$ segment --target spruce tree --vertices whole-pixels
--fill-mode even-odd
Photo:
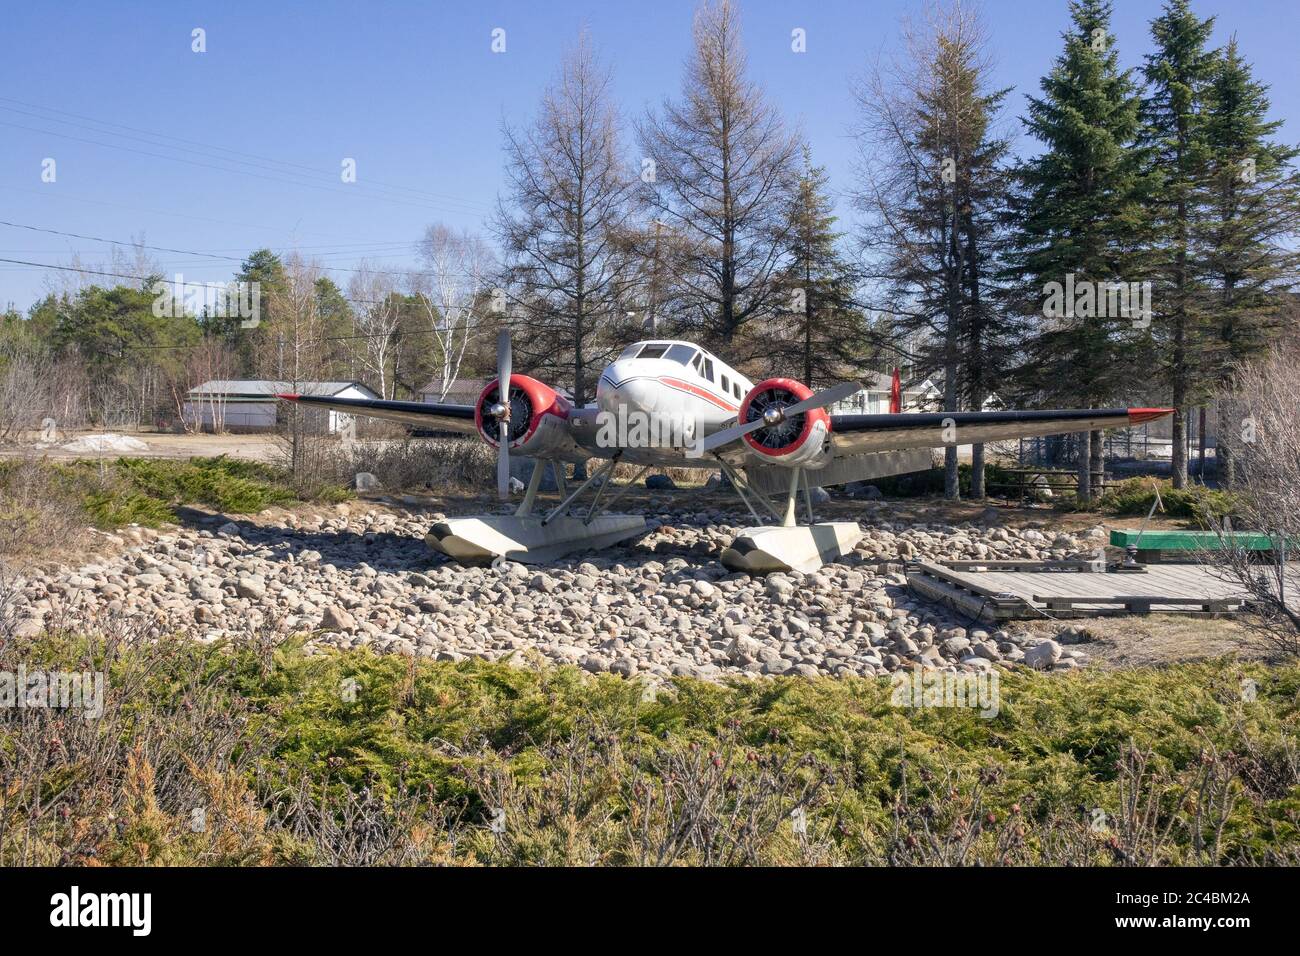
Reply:
[[[782,314],[790,320],[780,324],[780,329],[760,328],[769,343],[771,364],[789,370],[796,367],[803,382],[817,390],[843,380],[871,358],[864,316],[855,301],[857,273],[838,248],[843,234],[837,230],[826,170],[813,164],[808,146],[803,151],[803,165],[788,212],[784,256],[789,264],[779,277],[787,305]]]
[[[1187,479],[1187,416],[1189,405],[1202,403],[1207,396],[1207,380],[1200,372],[1196,346],[1205,317],[1204,302],[1192,240],[1196,225],[1202,217],[1200,185],[1208,162],[1204,100],[1215,62],[1215,52],[1205,49],[1215,18],[1197,19],[1187,0],[1166,0],[1164,11],[1150,26],[1156,47],[1143,68],[1149,89],[1142,111],[1146,157],[1152,177],[1159,182],[1148,203],[1152,228],[1151,267],[1153,280],[1154,334],[1158,360],[1175,411],[1172,423],[1172,480],[1175,488],[1185,487]]]
[[[1241,415],[1231,394],[1240,386],[1233,380],[1236,366],[1260,353],[1276,330],[1283,292],[1293,286],[1300,260],[1287,243],[1300,224],[1300,180],[1292,163],[1300,150],[1271,140],[1282,122],[1268,119],[1269,103],[1266,88],[1254,80],[1249,64],[1242,59],[1234,36],[1216,62],[1206,95],[1204,131],[1208,163],[1199,198],[1205,212],[1196,236],[1208,292],[1210,320],[1203,331],[1203,366],[1220,392],[1216,454],[1221,482],[1235,482],[1234,445],[1241,435]]]
[[[1108,310],[1093,308],[1079,315],[1070,301],[1059,309],[1051,303],[1047,286],[1073,278],[1074,287],[1098,289],[1104,283],[1132,281],[1143,276],[1144,197],[1152,185],[1138,143],[1140,102],[1130,71],[1121,70],[1110,30],[1111,4],[1105,0],[1072,0],[1072,28],[1062,35],[1066,46],[1041,84],[1042,97],[1030,97],[1025,127],[1045,148],[1043,153],[1021,164],[1010,218],[1017,228],[1005,278],[1017,286],[1015,297],[1032,326],[1019,376],[1022,395],[1044,404],[1103,407],[1143,376],[1142,357],[1147,334],[1139,316],[1098,314]],[[1093,436],[1080,439],[1079,495],[1090,498]]]

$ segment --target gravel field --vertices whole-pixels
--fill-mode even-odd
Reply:
[[[811,574],[788,573],[759,578],[728,572],[716,558],[743,523],[740,512],[719,508],[697,511],[666,510],[651,516],[652,531],[629,546],[580,554],[542,568],[504,561],[499,567],[465,568],[429,551],[422,538],[442,511],[388,511],[363,501],[257,521],[202,516],[193,526],[156,531],[132,527],[106,538],[111,553],[74,568],[34,570],[8,580],[4,612],[23,635],[87,612],[146,616],[211,640],[251,631],[310,632],[309,649],[369,646],[375,650],[457,660],[472,656],[495,659],[521,654],[623,675],[720,677],[731,674],[882,674],[917,665],[960,671],[984,670],[998,663],[1061,670],[1088,663],[1074,630],[1062,626],[1054,641],[1023,627],[993,631],[912,596],[900,565],[905,559],[1060,558],[1105,543],[1103,527],[1049,539],[1044,533],[973,522],[961,525],[915,523],[897,517],[888,503],[868,502],[859,510],[866,535],[854,555]]]

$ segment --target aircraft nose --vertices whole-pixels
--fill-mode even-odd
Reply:
[[[649,412],[654,410],[658,397],[658,391],[652,377],[634,361],[616,361],[606,368],[598,389],[598,402],[604,410],[617,414],[621,407],[625,412],[633,410]]]

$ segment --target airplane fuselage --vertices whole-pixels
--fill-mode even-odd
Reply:
[[[584,425],[605,431],[606,440],[597,442],[600,458],[621,450],[621,460],[644,464],[690,466],[711,464],[686,455],[687,444],[735,422],[743,400],[754,383],[701,347],[681,340],[650,340],[632,344],[603,370],[597,384],[595,408],[584,410]]]

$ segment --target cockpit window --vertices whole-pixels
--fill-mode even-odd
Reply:
[[[689,365],[696,354],[697,350],[690,346],[680,344],[676,344],[669,347],[664,357],[677,362],[683,365]]]
[[[641,343],[634,343],[626,348],[619,356],[620,359],[630,359],[634,358],[641,347]]]
[[[663,357],[668,348],[667,346],[660,344],[650,344],[645,346],[639,354],[638,358],[643,359],[657,359]]]

